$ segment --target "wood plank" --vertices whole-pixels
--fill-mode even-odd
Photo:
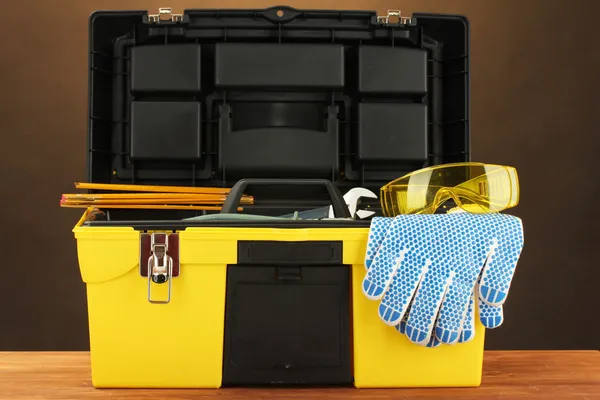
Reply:
[[[555,400],[570,399],[593,400],[600,399],[600,351],[490,351],[485,354],[483,383],[480,388],[398,389],[380,389],[360,390],[352,388],[286,389],[258,389],[236,388],[215,390],[193,389],[93,389],[90,380],[89,353],[85,352],[0,352],[0,399],[28,400],[45,399],[75,400],[86,399],[167,399],[179,400],[198,399],[271,399],[308,400],[320,398],[337,399],[371,399],[375,400],[398,399],[536,399]]]

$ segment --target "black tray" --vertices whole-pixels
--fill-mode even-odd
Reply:
[[[395,21],[393,16],[380,18],[372,11],[297,10],[284,6],[253,10],[185,10],[182,15],[163,13],[167,20],[158,21],[146,11],[95,12],[90,20],[88,180],[92,182],[231,187],[241,178],[268,178],[287,179],[310,178],[331,180],[342,193],[357,185],[377,192],[382,185],[406,173],[428,165],[469,160],[469,125],[468,24],[464,17],[417,13],[410,20]],[[325,205],[330,197],[317,188],[275,190],[263,186],[249,189],[257,204],[245,207],[244,212],[271,215]],[[110,219],[131,225],[136,221],[176,220],[205,212],[110,210]]]

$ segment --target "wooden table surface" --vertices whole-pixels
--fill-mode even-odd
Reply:
[[[466,389],[380,389],[360,390],[352,388],[304,389],[221,389],[217,390],[197,389],[148,390],[144,389],[93,389],[90,379],[89,354],[84,352],[49,352],[45,353],[9,352],[0,353],[0,399],[20,400],[53,399],[59,400],[108,399],[167,399],[171,400],[204,399],[277,399],[310,400],[319,398],[344,399],[455,399],[535,399],[556,400],[567,399],[600,400],[600,351],[518,351],[490,352],[485,353],[484,375],[481,387]]]

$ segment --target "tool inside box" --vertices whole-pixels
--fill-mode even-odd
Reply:
[[[414,13],[411,19],[394,21],[392,16],[379,17],[372,11],[296,10],[285,6],[260,10],[187,10],[181,15],[168,14],[161,22],[144,11],[120,12],[97,12],[91,17],[90,36],[89,181],[100,183],[123,183],[231,187],[240,178],[319,178],[331,180],[342,192],[357,185],[377,192],[383,184],[423,166],[468,160],[469,126],[467,25],[462,17]],[[244,207],[244,213],[276,215],[328,204],[327,196],[317,188],[247,188],[255,198],[255,205]],[[111,221],[175,220],[200,214],[190,211],[110,210]]]
[[[166,11],[161,16],[149,16],[146,11],[96,12],[90,20],[89,139],[88,178],[90,182],[229,187],[242,178],[323,179],[331,181],[343,193],[352,187],[364,187],[378,194],[380,186],[413,170],[430,165],[469,160],[468,25],[464,17],[416,13],[409,19],[394,20],[395,12],[382,17],[371,11],[296,10],[286,6],[259,10],[186,10],[179,16]],[[238,241],[237,264],[228,265],[223,370],[223,384],[348,384],[352,383],[350,269],[342,260],[343,237],[331,242],[298,242]],[[267,227],[368,227],[368,221],[290,221],[284,224],[271,221],[181,221],[200,212],[151,210],[110,210],[109,220],[86,221],[85,226],[128,225],[140,230],[178,230],[192,226]],[[255,203],[244,207],[244,213],[274,216],[329,205],[331,196],[324,187],[251,185],[245,193],[254,196]],[[373,201],[371,210],[378,211],[379,201]]]

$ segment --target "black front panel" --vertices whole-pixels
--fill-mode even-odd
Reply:
[[[351,351],[350,332],[350,266],[332,263],[340,243],[315,242],[315,254],[306,265],[288,257],[299,251],[311,251],[306,242],[264,242],[259,246],[253,241],[253,255],[239,257],[248,261],[247,265],[232,265],[228,267],[223,369],[223,385],[262,385],[269,384],[292,385],[297,384],[350,385],[352,381],[350,358]],[[326,265],[317,265],[319,254]],[[270,246],[273,251],[273,257],[266,256]],[[261,266],[256,265],[258,260],[264,260],[265,264]],[[248,243],[239,247],[246,250],[250,248]]]

